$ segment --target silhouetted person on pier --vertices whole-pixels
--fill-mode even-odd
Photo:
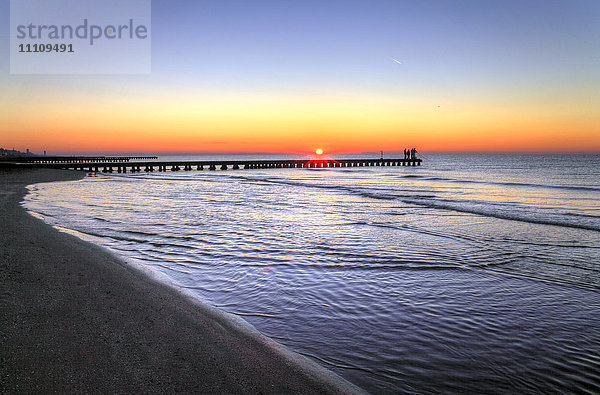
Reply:
[[[416,159],[416,148],[412,148],[410,153],[411,155],[411,159]]]
[[[407,159],[408,157],[408,150],[406,147],[404,150],[404,159]]]

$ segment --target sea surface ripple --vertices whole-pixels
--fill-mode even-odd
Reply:
[[[541,392],[600,392],[600,155],[426,155],[422,167],[391,167],[209,171],[96,175],[77,182],[32,185],[24,205],[53,225],[81,232],[98,243],[163,274],[200,299],[246,319],[260,331],[292,349],[318,361],[371,392],[483,392],[488,393]]]

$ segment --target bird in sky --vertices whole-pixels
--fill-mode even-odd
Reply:
[[[390,58],[391,60],[399,64],[402,64],[402,62],[394,58]]]

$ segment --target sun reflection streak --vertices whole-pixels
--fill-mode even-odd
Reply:
[[[302,168],[324,168],[333,167],[332,164],[336,164],[339,165],[339,161],[336,160],[327,155],[324,155],[324,150],[318,147],[315,151],[315,155],[311,156]]]

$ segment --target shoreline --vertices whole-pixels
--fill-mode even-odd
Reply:
[[[29,214],[20,204],[27,191],[25,186],[41,182],[68,181],[84,178],[85,172],[42,169],[0,170],[0,216],[4,219],[0,239],[2,344],[0,375],[0,386],[3,392],[57,391],[62,392],[166,392],[287,393],[291,392],[328,393],[362,393],[361,389],[307,358],[291,351],[261,334],[245,321],[193,299],[145,274],[103,248],[57,230]]]

